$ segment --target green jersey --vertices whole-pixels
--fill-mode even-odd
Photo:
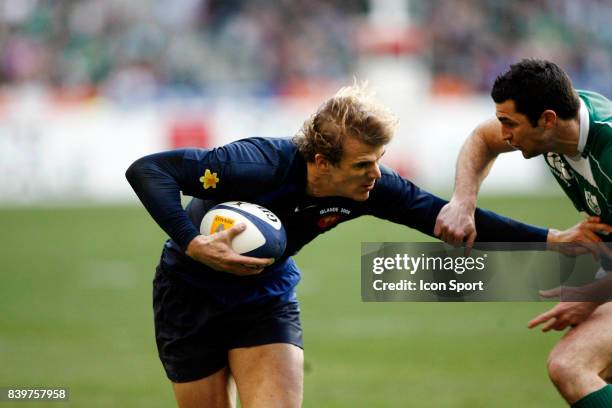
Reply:
[[[612,224],[612,102],[605,97],[593,92],[577,91],[581,101],[579,110],[580,132],[578,150],[580,154],[573,157],[550,152],[545,155],[545,160],[557,181],[578,210],[593,216],[599,216],[604,223]]]

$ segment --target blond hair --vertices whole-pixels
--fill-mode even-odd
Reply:
[[[368,89],[367,82],[358,83],[356,80],[353,85],[341,88],[335,95],[323,103],[311,117],[305,121],[300,131],[293,139],[301,153],[307,162],[313,162],[316,154],[321,153],[332,165],[337,165],[341,161],[343,140],[347,137],[352,137],[370,146],[377,146],[386,145],[391,139],[398,124],[398,119],[387,107],[374,100],[374,93]]]

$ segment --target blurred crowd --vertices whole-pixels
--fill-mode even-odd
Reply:
[[[52,88],[84,95],[101,94],[111,98],[156,98],[165,94],[198,95],[236,89],[264,95],[275,95],[293,92],[306,84],[342,80],[353,75],[366,50],[360,42],[364,28],[374,23],[367,17],[376,0],[171,0],[0,0],[0,84],[41,83]],[[511,62],[525,56],[548,58],[557,62],[570,73],[577,87],[592,88],[610,96],[612,92],[612,24],[612,2],[607,0],[516,0],[511,2],[492,0],[398,0],[409,14],[413,30],[395,31],[395,35],[420,35],[419,48],[395,49],[399,57],[408,53],[428,66],[433,76],[433,91],[441,93],[486,92],[495,76]]]
[[[351,21],[355,14],[364,12],[364,5],[357,1],[341,1],[311,0],[304,2],[288,0],[268,1],[258,0],[9,0],[0,3],[0,83],[16,83],[24,81],[39,81],[59,88],[84,92],[100,92],[111,97],[148,97],[170,92],[185,94],[215,92],[216,88],[229,89],[246,89],[258,93],[281,93],[295,82],[340,77],[350,71],[357,54],[352,44]]]
[[[525,57],[549,59],[559,64],[570,74],[576,87],[597,90],[612,97],[612,4],[611,0],[518,0],[510,1],[488,0],[432,0],[420,3],[418,10],[423,27],[427,32],[428,41],[423,53],[436,79],[433,85],[441,91],[488,90],[496,76],[511,63]]]

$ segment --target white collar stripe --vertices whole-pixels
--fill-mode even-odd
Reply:
[[[589,113],[586,105],[583,100],[579,98],[580,100],[579,118],[580,124],[580,131],[578,145],[577,150],[578,148],[579,154],[583,152],[586,145],[587,140],[589,131]]]

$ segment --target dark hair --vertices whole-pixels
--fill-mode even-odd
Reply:
[[[372,146],[386,145],[391,140],[398,121],[394,114],[387,108],[373,99],[373,95],[367,87],[367,83],[357,84],[340,89],[336,95],[323,103],[318,109],[303,125],[300,132],[292,139],[307,162],[313,162],[316,154],[321,153],[332,165],[338,165],[343,155],[343,140],[347,137],[353,137],[366,144]]]
[[[496,103],[502,103],[510,99],[514,101],[517,112],[526,115],[532,125],[536,127],[539,118],[545,110],[553,110],[561,119],[571,119],[577,115],[579,108],[579,98],[573,87],[570,79],[566,73],[554,63],[545,60],[529,59],[524,59],[519,62],[511,65],[509,70],[498,76],[495,81],[490,95]]]

